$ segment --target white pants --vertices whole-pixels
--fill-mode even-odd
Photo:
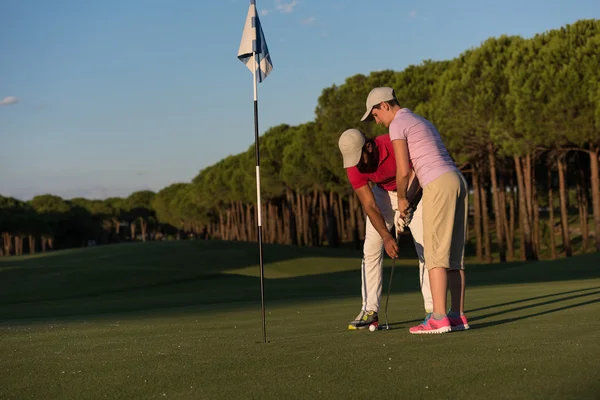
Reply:
[[[379,312],[379,307],[382,289],[382,268],[384,256],[383,240],[367,216],[365,239],[363,251],[363,258],[361,271],[362,279],[362,309],[366,311],[374,311]],[[429,281],[429,276],[425,266],[423,239],[423,223],[421,202],[419,202],[414,213],[412,220],[408,226],[412,235],[419,261],[419,279],[426,312],[432,312],[433,304]],[[385,221],[388,230],[394,226],[394,216],[397,209],[397,193],[384,190],[378,186],[374,186],[372,190],[377,204]]]

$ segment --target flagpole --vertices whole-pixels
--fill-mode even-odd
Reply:
[[[258,125],[258,106],[257,85],[259,81],[262,82],[271,71],[273,67],[256,8],[255,0],[250,0],[250,4],[237,57],[241,61],[251,70],[253,75],[254,95],[254,114],[255,136],[256,178],[256,185],[257,201],[256,206],[257,228],[257,236],[259,248],[259,257],[262,324],[263,342],[267,343],[266,334],[264,283],[263,248],[262,243],[262,210],[260,184],[259,130]]]
[[[260,282],[261,300],[262,329],[263,337],[263,342],[266,343],[266,329],[265,312],[264,289],[264,269],[263,260],[262,237],[262,211],[260,187],[260,167],[259,144],[258,111],[257,86],[256,72],[258,67],[257,58],[257,54],[254,50],[253,55],[253,62],[254,66],[253,70],[254,94],[254,115],[255,137],[256,178],[257,204],[257,231],[259,251]]]

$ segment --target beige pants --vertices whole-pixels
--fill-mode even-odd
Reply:
[[[423,235],[425,260],[427,260],[426,266],[428,270],[438,267],[453,269],[464,269],[464,250],[465,246],[468,209],[468,187],[464,177],[459,171],[445,173],[429,183],[423,189],[422,205],[423,209]]]
[[[383,240],[367,216],[366,227],[366,235],[363,250],[363,257],[361,269],[362,306],[363,310],[379,312],[380,300],[382,289],[382,266],[384,258]],[[408,227],[412,235],[419,262],[419,280],[426,312],[432,312],[433,304],[429,281],[429,275],[426,273],[423,240],[422,200],[418,205]],[[375,185],[372,189],[377,204],[389,230],[394,226],[394,215],[397,208],[397,193],[387,191]]]

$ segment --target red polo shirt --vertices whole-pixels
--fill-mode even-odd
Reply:
[[[374,138],[379,154],[379,164],[376,172],[372,173],[363,174],[359,172],[356,166],[352,167],[346,169],[349,181],[354,189],[358,189],[366,185],[371,181],[387,191],[396,191],[396,169],[395,156],[389,134],[385,134]]]

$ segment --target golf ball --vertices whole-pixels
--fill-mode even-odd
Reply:
[[[373,332],[377,330],[377,326],[375,325],[370,325],[369,327],[369,331]]]

